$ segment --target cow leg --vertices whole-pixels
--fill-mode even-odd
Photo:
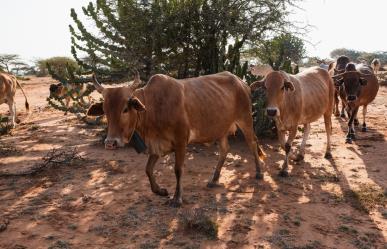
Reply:
[[[288,170],[287,172],[289,161],[289,157],[291,150],[291,145],[296,135],[297,131],[297,126],[293,127],[292,127],[289,133],[289,135],[286,143],[285,144],[285,151],[286,155],[285,156],[285,160],[283,164],[282,168],[279,173],[279,176],[284,177],[288,176]]]
[[[349,112],[350,116],[348,123],[348,131],[346,139],[346,143],[352,143],[352,139],[353,141],[355,138],[355,134],[354,125],[353,123],[358,111],[359,107],[356,107],[356,108],[352,110]]]
[[[158,155],[150,155],[147,162],[146,169],[146,173],[149,179],[149,180],[151,187],[152,192],[158,195],[163,196],[167,196],[168,194],[167,190],[163,188],[160,188],[158,184],[156,182],[154,175],[153,176],[154,167],[159,157]]]
[[[331,142],[332,126],[331,115],[329,114],[324,114],[325,132],[326,130],[327,139],[327,143],[326,152],[324,157],[327,159],[331,159],[332,158],[331,149]]]
[[[16,105],[13,99],[14,98],[10,98],[10,100],[9,98],[7,102],[8,104],[10,113],[11,123],[12,128],[15,128],[16,126]]]
[[[339,95],[337,89],[335,91],[334,97],[335,97],[334,112],[335,116],[340,116],[339,107]]]
[[[181,145],[183,146],[178,146],[175,150],[175,168],[176,184],[176,188],[174,196],[170,201],[169,203],[171,207],[180,207],[182,204],[182,196],[183,190],[181,182],[181,178],[183,173],[184,164],[186,149],[186,145]]]
[[[362,132],[367,132],[366,120],[367,106],[368,105],[364,105],[363,108],[363,119]]]
[[[308,124],[304,124],[303,137],[302,144],[301,142],[300,150],[295,159],[295,161],[302,161],[304,158],[305,152],[305,148],[307,140],[309,136],[311,127],[309,123]]]
[[[285,150],[285,132],[278,128],[277,129],[277,135],[281,148]]]
[[[217,165],[213,174],[212,178],[206,186],[210,188],[218,186],[218,182],[220,175],[221,170],[223,166],[229,150],[228,137],[227,135],[220,139],[220,149],[218,161]]]
[[[354,126],[357,126],[355,127],[359,126],[360,123],[357,117],[357,114],[356,117],[354,119]]]
[[[252,120],[247,120],[249,121],[245,122],[238,123],[238,126],[241,130],[244,135],[247,144],[251,152],[253,153],[255,161],[256,173],[255,178],[258,179],[263,179],[263,175],[261,172],[261,164],[263,167],[263,161],[261,160],[259,152],[261,152],[263,155],[260,155],[264,157],[264,152],[263,152],[259,146],[257,137],[256,136],[253,129],[252,124]]]

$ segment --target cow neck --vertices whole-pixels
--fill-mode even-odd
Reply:
[[[139,134],[144,141],[145,141],[145,133],[144,126],[146,111],[140,112],[137,111],[137,119],[135,129]],[[139,88],[134,91],[133,96],[137,97],[146,107],[146,105],[144,91],[144,89],[143,88]]]

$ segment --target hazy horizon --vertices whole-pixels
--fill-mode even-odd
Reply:
[[[369,0],[365,5],[363,1],[343,0],[339,1],[329,0],[305,0],[299,3],[302,10],[298,9],[290,18],[295,21],[313,26],[305,37],[308,56],[318,56],[322,58],[327,58],[332,50],[339,48],[346,48],[369,52],[383,51],[387,50],[387,46],[384,40],[385,36],[379,27],[382,23],[383,15],[387,7],[387,1]],[[68,27],[72,22],[70,15],[70,9],[75,8],[79,16],[84,20],[81,7],[87,5],[90,0],[69,0],[63,1],[41,0],[28,1],[18,0],[3,1],[0,22],[7,25],[2,26],[2,36],[7,39],[0,39],[0,53],[17,54],[30,63],[37,59],[55,56],[68,56],[72,58],[70,34]]]

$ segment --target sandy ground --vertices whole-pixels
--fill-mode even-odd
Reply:
[[[0,248],[186,248],[386,248],[387,228],[387,211],[386,207],[387,175],[386,163],[387,141],[387,88],[382,87],[375,101],[369,108],[368,122],[369,132],[365,133],[358,132],[358,140],[352,145],[345,144],[345,121],[333,117],[333,160],[323,159],[326,139],[322,120],[313,124],[305,161],[297,165],[292,164],[289,178],[279,178],[277,174],[285,153],[279,149],[276,141],[265,139],[260,140],[268,156],[264,170],[264,180],[258,182],[254,178],[253,158],[241,137],[230,137],[231,149],[220,179],[221,187],[209,190],[206,186],[217,160],[217,145],[208,147],[190,146],[186,158],[186,168],[183,180],[185,202],[183,208],[175,209],[166,205],[167,197],[160,197],[152,194],[145,172],[146,156],[138,154],[131,148],[114,151],[105,151],[101,142],[100,127],[91,127],[80,122],[72,115],[64,116],[62,112],[47,108],[48,85],[53,81],[47,77],[23,82],[33,111],[27,122],[21,92],[17,92],[17,103],[20,119],[25,121],[8,135],[0,137],[0,146],[14,146],[14,151],[0,151],[0,171],[22,171],[42,162],[42,158],[53,148],[62,149],[76,147],[86,160],[81,163],[48,169],[35,175],[12,177],[0,177]],[[160,185],[167,188],[171,195],[174,191],[175,181],[173,167],[173,157],[165,157],[156,167],[157,179]],[[205,227],[189,228],[188,216],[198,208],[209,218],[211,226],[218,228],[217,238],[211,238]],[[2,114],[7,113],[7,105],[1,105],[0,110]],[[301,141],[299,133],[297,144]]]

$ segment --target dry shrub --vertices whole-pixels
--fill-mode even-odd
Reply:
[[[193,231],[197,233],[200,233],[207,236],[208,238],[212,239],[216,239],[218,234],[218,224],[212,219],[208,216],[206,210],[205,210],[201,208],[196,208],[184,211],[181,215],[181,223],[183,227],[186,231]]]
[[[86,160],[78,151],[77,147],[72,148],[58,149],[53,149],[46,154],[42,159],[42,162],[34,164],[30,169],[14,172],[4,171],[0,171],[0,175],[5,177],[10,176],[18,176],[33,175],[47,169],[52,168],[56,168],[62,166],[73,166],[80,163]]]

